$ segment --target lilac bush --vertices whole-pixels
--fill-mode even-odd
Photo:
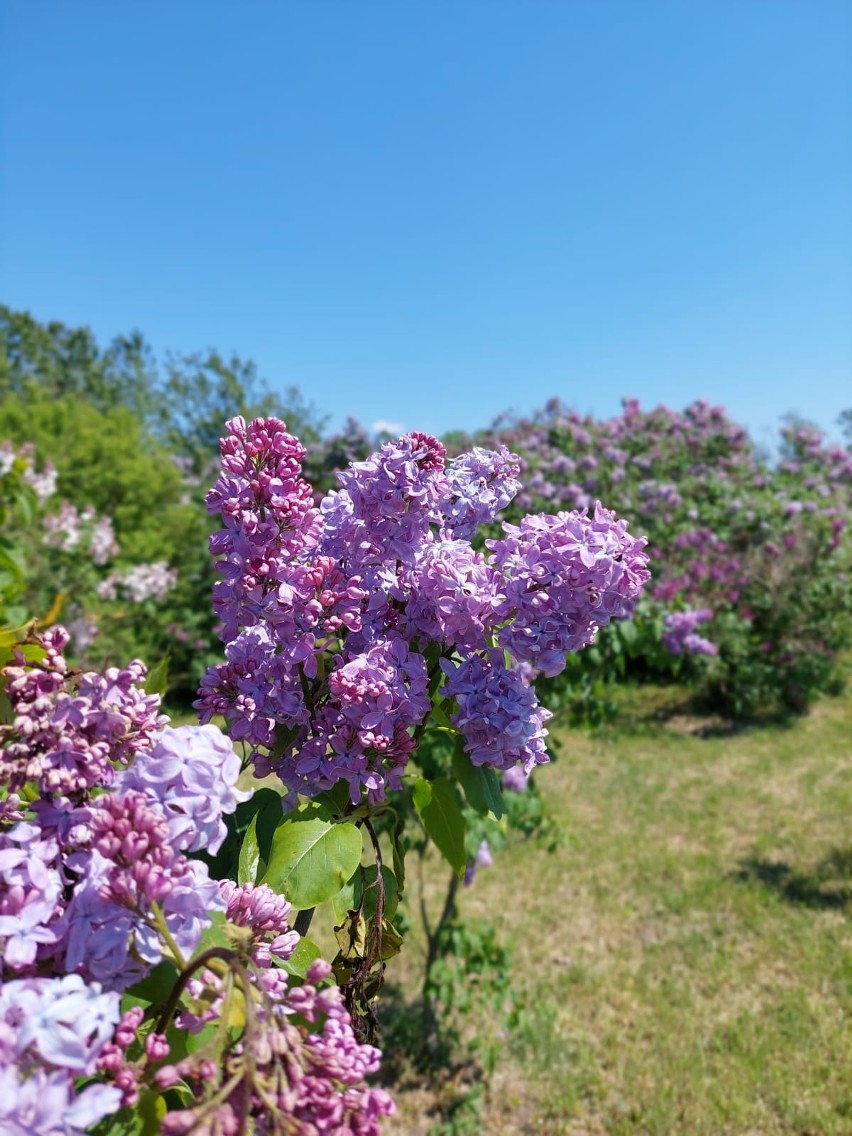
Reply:
[[[761,453],[721,408],[699,400],[680,412],[664,407],[644,411],[636,400],[625,400],[622,414],[602,421],[578,415],[555,400],[530,419],[503,423],[481,437],[485,443],[510,445],[520,456],[523,487],[509,511],[585,508],[599,497],[632,517],[639,532],[647,537],[654,574],[632,624],[604,631],[597,646],[572,658],[569,679],[580,688],[598,672],[621,678],[628,657],[636,674],[671,675],[691,682],[699,695],[719,709],[743,714],[779,706],[800,710],[818,693],[832,688],[839,676],[838,659],[852,641],[850,514],[852,510],[852,460],[847,449],[826,444],[818,430],[806,425],[790,425],[783,432],[779,459]],[[694,612],[708,612],[702,634],[683,630]]]
[[[460,881],[472,858],[482,867],[491,861],[490,845],[477,826],[505,811],[500,780],[515,794],[547,760],[547,711],[537,700],[534,677],[555,675],[612,620],[629,617],[649,576],[644,542],[602,505],[504,523],[502,538],[482,539],[519,488],[519,461],[507,448],[477,449],[450,462],[437,438],[412,432],[341,471],[337,488],[318,500],[301,472],[306,450],[278,419],[235,419],[221,442],[222,472],[206,501],[222,524],[210,540],[220,576],[213,593],[226,657],[205,675],[197,700],[201,726],[169,726],[141,662],[83,674],[67,663],[68,633],[60,627],[8,642],[0,679],[9,710],[0,726],[0,939],[4,1001],[0,1001],[0,1079],[17,1088],[18,1102],[5,1118],[11,1132],[102,1132],[145,1108],[165,1133],[375,1132],[392,1099],[364,1081],[378,1070],[374,1010],[386,962],[402,944],[393,916],[404,885],[404,856],[414,827],[434,842]],[[315,906],[329,900],[341,911],[336,959],[326,964],[306,935]],[[452,739],[452,759],[442,763],[426,743],[435,736]],[[211,720],[219,714],[228,722],[228,737]]]
[[[112,518],[88,505],[82,508],[56,496],[56,471],[49,461],[38,470],[33,447],[26,443],[15,448],[8,440],[0,444],[0,517],[8,544],[0,548],[0,618],[5,626],[20,626],[33,617],[49,622],[61,613],[70,636],[68,650],[77,660],[114,655],[116,631],[137,621],[129,612],[150,616],[176,586],[178,573],[164,561],[149,563],[122,563],[122,549],[117,541]]]

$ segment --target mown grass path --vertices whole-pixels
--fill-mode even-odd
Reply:
[[[638,691],[624,725],[595,735],[565,733],[560,759],[539,775],[551,813],[568,839],[554,855],[537,843],[513,844],[463,897],[463,912],[497,922],[513,952],[524,1006],[519,1027],[509,1034],[491,1087],[482,1132],[625,1136],[794,1134],[812,1136],[852,1133],[852,696],[823,700],[808,717],[790,725],[743,729],[655,710],[654,691]],[[430,1089],[419,1084],[398,1095],[401,1110],[389,1133],[427,1132]]]

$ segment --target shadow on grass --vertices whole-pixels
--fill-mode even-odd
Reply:
[[[852,882],[852,848],[846,849],[835,849],[810,872],[799,872],[786,863],[752,857],[744,860],[736,878],[744,882],[758,882],[785,902],[815,909],[830,910],[843,909],[852,902],[852,888],[846,881]]]
[[[392,1083],[408,1075],[440,1081],[454,1080],[460,1076],[475,1079],[481,1079],[481,1071],[476,1060],[464,1052],[457,1034],[450,1028],[441,1030],[427,1042],[422,999],[408,995],[398,983],[384,982],[378,1006],[379,1033],[377,1043],[383,1049],[382,1078]]]
[[[472,1136],[482,1131],[481,1109],[486,1089],[486,1073],[475,1057],[447,1039],[439,1040],[432,1049],[424,1045],[423,1001],[407,997],[401,985],[386,982],[382,990],[378,1013],[380,1032],[377,1041],[384,1053],[377,1081],[387,1089],[424,1093],[426,1099],[422,1106],[431,1123],[429,1130],[430,1136]]]
[[[649,698],[643,702],[633,696],[623,699],[611,724],[632,734],[652,735],[662,727],[683,734],[704,739],[731,738],[768,729],[786,730],[800,720],[801,715],[788,711],[780,711],[737,718],[724,717],[715,712],[712,706],[692,696],[684,696],[681,687],[664,690],[653,689]]]

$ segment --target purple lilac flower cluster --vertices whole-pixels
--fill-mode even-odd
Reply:
[[[96,984],[86,985],[80,976],[72,974],[57,977],[16,979],[0,985],[0,1131],[9,1136],[82,1136],[85,1131],[120,1107],[122,1093],[116,1086],[93,1082],[78,1090],[76,1080],[96,1074],[98,1058],[112,1036],[119,1019],[119,994],[102,992]]]
[[[165,1115],[161,1131],[168,1136],[181,1136],[195,1131],[233,1136],[244,1130],[244,1118],[251,1117],[257,1134],[289,1133],[304,1136],[314,1133],[351,1133],[355,1136],[377,1136],[380,1119],[394,1113],[393,1101],[384,1090],[364,1087],[364,1079],[378,1070],[381,1051],[356,1039],[341,991],[335,986],[319,985],[331,976],[331,966],[318,959],[308,970],[302,986],[287,986],[285,973],[279,970],[264,971],[258,980],[266,995],[257,1007],[250,1052],[239,1045],[226,1051],[218,1068],[202,1051],[161,1066],[154,1075],[157,1086],[165,1091],[180,1082],[192,1093],[196,1102]],[[168,1056],[168,1043],[161,1037],[158,1048],[158,1060]],[[211,1104],[209,1089],[211,1081],[220,1086]]]
[[[266,886],[212,881],[205,864],[186,855],[199,849],[216,854],[227,834],[221,817],[246,796],[235,787],[242,767],[230,741],[214,726],[170,728],[159,714],[158,699],[139,689],[146,671],[140,662],[102,674],[70,674],[62,652],[68,635],[56,627],[0,673],[12,709],[11,723],[1,726],[6,793],[0,823],[0,1089],[0,1130],[13,1136],[77,1136],[120,1108],[136,1105],[142,1086],[161,1091],[181,1082],[194,1102],[164,1116],[161,1131],[237,1133],[250,1114],[258,1132],[350,1131],[375,1136],[379,1119],[394,1109],[388,1094],[363,1086],[363,1077],[377,1069],[380,1052],[357,1041],[339,989],[319,987],[331,969],[317,962],[299,987],[278,964],[292,957],[300,937],[289,925],[290,905]],[[226,1009],[234,990],[220,970],[189,963],[216,912],[242,944],[234,970],[246,980],[240,997],[256,1002],[249,1029],[218,1059],[202,1046],[192,1056],[171,1060],[170,1041],[147,1022],[139,1006],[120,1014],[121,994],[166,957],[187,975],[186,990],[207,1012],[192,1012],[192,1002],[178,1015],[177,1028],[197,1029]]]
[[[241,766],[228,740],[214,726],[163,730],[166,720],[159,715],[159,699],[139,689],[146,672],[141,662],[100,674],[70,675],[62,652],[68,637],[62,628],[55,628],[42,635],[43,659],[19,659],[2,671],[12,711],[12,723],[2,727],[2,778],[19,803],[0,832],[0,936],[5,976],[73,972],[110,990],[123,990],[163,958],[163,933],[187,956],[194,950],[213,910],[224,910],[224,901],[202,862],[187,859],[182,850],[204,846],[215,853],[225,835],[221,812],[232,811],[241,797],[234,787]],[[21,796],[31,801],[25,816]]]
[[[665,617],[662,641],[665,648],[673,654],[678,655],[686,653],[712,656],[718,653],[717,644],[697,634],[695,630],[699,623],[712,619],[712,612],[708,609],[673,612]]]
[[[486,542],[493,552],[495,564],[508,579],[506,600],[499,606],[499,614],[510,619],[497,636],[501,645],[519,660],[529,662],[544,675],[553,676],[563,670],[566,655],[592,643],[600,627],[614,619],[628,617],[648,575],[647,557],[642,550],[646,540],[628,536],[626,523],[598,504],[591,518],[578,512],[525,517],[519,526],[505,524],[506,540]]]
[[[625,523],[598,505],[591,517],[579,512],[527,519],[481,553],[470,544],[480,527],[491,524],[520,488],[518,458],[505,447],[477,448],[448,462],[443,444],[427,434],[409,433],[338,474],[339,487],[315,506],[311,489],[300,473],[305,450],[277,419],[232,420],[221,446],[223,473],[207,497],[209,511],[221,514],[224,526],[210,541],[223,577],[214,590],[214,605],[223,622],[226,662],[207,671],[196,705],[204,722],[219,712],[232,722],[232,734],[251,743],[258,773],[276,772],[290,791],[313,795],[345,780],[354,804],[365,790],[373,801],[397,786],[430,708],[443,669],[449,710],[473,760],[505,770],[516,764],[527,770],[547,759],[543,724],[547,717],[520,667],[528,663],[549,675],[563,669],[567,653],[592,642],[599,626],[629,614],[649,574],[642,541],[628,536]]]
[[[117,555],[120,550],[116,541],[111,519],[107,516],[99,517],[92,506],[88,506],[81,512],[70,502],[64,500],[57,514],[50,514],[44,518],[45,544],[69,552],[86,545],[94,565],[102,566]]]

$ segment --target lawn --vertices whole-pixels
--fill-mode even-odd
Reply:
[[[461,896],[465,917],[494,920],[511,952],[521,1005],[517,1023],[505,1034],[480,1118],[466,1132],[628,1136],[674,1134],[794,1134],[808,1136],[852,1133],[852,832],[852,693],[822,701],[807,717],[790,724],[741,729],[681,713],[664,692],[641,690],[625,697],[620,725],[592,734],[565,732],[560,759],[538,775],[561,840],[556,853],[537,841],[515,842]],[[429,1110],[450,1091],[411,1075],[396,1092],[400,1113],[385,1131],[412,1136],[427,1132],[440,1115]],[[390,965],[389,980],[417,981],[417,935],[403,957]],[[425,884],[427,904],[438,904],[444,873],[436,860]]]

